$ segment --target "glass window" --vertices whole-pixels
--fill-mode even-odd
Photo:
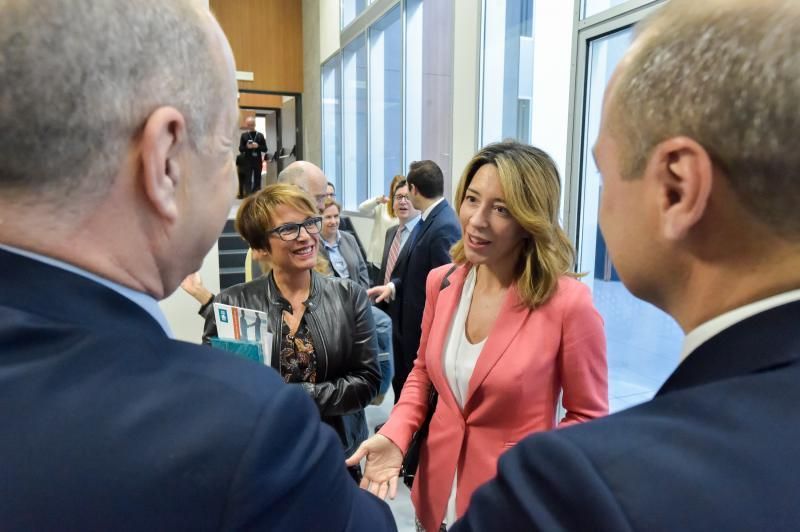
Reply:
[[[481,130],[480,141],[481,145],[506,139],[513,138],[527,143],[531,143],[531,125],[532,115],[534,38],[533,33],[533,0],[485,1],[484,18],[483,74]]]
[[[321,110],[322,118],[322,168],[329,180],[335,184],[337,191],[342,189],[342,167],[341,108],[341,56],[337,55],[322,65],[322,106]]]
[[[343,28],[350,24],[354,20],[365,10],[368,4],[368,0],[341,0],[341,27]]]
[[[599,129],[603,96],[609,78],[631,41],[632,29],[626,28],[610,35],[591,41],[589,45],[583,139],[582,143],[581,216],[579,235],[579,271],[589,273],[583,281],[592,286],[595,303],[604,320],[608,343],[609,395],[611,410],[615,411],[650,399],[677,365],[683,336],[677,324],[667,315],[653,306],[632,296],[621,283],[612,263],[598,225],[598,212],[602,181],[591,154],[591,148],[596,141]]]
[[[342,99],[342,176],[341,196],[345,209],[356,210],[359,203],[367,198],[368,155],[367,132],[368,128],[367,115],[367,60],[366,35],[361,35],[344,48],[342,56],[342,76],[343,80]]]
[[[403,173],[402,148],[402,29],[400,4],[398,4],[369,29],[370,48],[369,77],[370,111],[370,184],[369,195],[373,197],[379,194],[389,194],[389,184],[395,174]]]
[[[432,160],[440,166],[445,177],[445,190],[448,190],[451,173],[452,123],[453,20],[455,7],[453,1],[406,0],[406,128],[406,148],[404,173],[411,161],[427,159]]]
[[[628,1],[626,0],[582,0],[582,5],[581,18],[586,18]]]

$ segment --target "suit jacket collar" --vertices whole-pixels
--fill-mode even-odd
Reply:
[[[112,334],[116,331],[129,331],[133,327],[142,327],[152,329],[151,334],[167,336],[158,321],[139,305],[114,290],[81,275],[29,258],[0,249],[0,270],[3,274],[0,284],[0,305],[20,309],[58,322],[75,324],[87,329],[96,329]]]
[[[793,302],[773,308],[750,317],[724,330],[701,345],[681,363],[660,389],[657,395],[757,372],[796,361],[800,356],[800,334],[797,327],[800,322],[800,302]]]
[[[469,382],[467,396],[464,403],[464,413],[468,414],[472,407],[472,400],[477,390],[500,359],[505,355],[510,344],[528,318],[531,311],[523,303],[514,283],[508,291],[494,324],[491,329],[479,357]],[[444,383],[448,382],[444,373],[444,351],[451,323],[461,296],[470,265],[461,265],[449,276],[449,285],[441,290],[436,303],[435,314],[439,318],[434,321],[435,326],[431,328],[428,345],[434,348],[433,353],[438,353],[437,360],[427,363],[436,367],[435,372],[439,374]],[[446,401],[458,409],[457,403],[450,387],[446,385],[447,395]]]
[[[411,252],[411,248],[423,238],[425,234],[433,225],[437,216],[446,208],[450,208],[446,199],[442,199],[433,209],[425,220],[420,219],[418,223],[419,231],[414,242],[410,242],[411,235],[403,247],[399,255],[395,265],[395,270],[399,271],[401,267],[405,263]]]

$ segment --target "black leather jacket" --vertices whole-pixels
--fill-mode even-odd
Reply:
[[[317,357],[318,383],[301,383],[317,405],[323,421],[332,426],[339,435],[348,457],[368,436],[364,409],[377,394],[381,376],[377,358],[377,344],[370,304],[364,288],[348,280],[323,276],[312,270],[311,290],[306,305],[305,317]],[[291,309],[289,302],[281,295],[271,273],[252,281],[227,288],[214,298],[215,302],[263,311],[268,314],[269,330],[274,333],[273,340],[271,366],[279,371],[280,336],[282,311]],[[203,336],[204,343],[217,334],[212,304],[208,304],[200,310],[206,321]]]

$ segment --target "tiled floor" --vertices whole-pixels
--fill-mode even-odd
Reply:
[[[634,298],[620,282],[606,282],[594,280],[594,302],[604,319],[608,343],[609,389],[610,408],[612,412],[649,400],[677,365],[683,334],[674,321],[668,316],[651,305]],[[414,514],[409,490],[402,484],[397,497],[394,501],[388,501],[396,520],[400,532],[414,532]],[[393,404],[392,393],[390,389],[383,404],[376,407],[368,407],[366,413],[370,429],[387,419]]]

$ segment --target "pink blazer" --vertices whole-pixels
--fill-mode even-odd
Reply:
[[[412,492],[412,500],[419,519],[426,530],[438,530],[444,518],[454,476],[458,472],[456,505],[458,516],[463,514],[475,489],[495,475],[498,456],[529,434],[554,428],[559,393],[563,390],[563,404],[567,412],[557,426],[563,426],[606,415],[608,410],[606,345],[602,320],[592,303],[589,289],[577,280],[565,276],[560,279],[556,292],[547,303],[533,311],[522,305],[516,288],[510,289],[480,354],[469,383],[464,412],[459,407],[444,375],[443,354],[449,328],[458,304],[469,266],[459,266],[449,277],[449,285],[440,291],[441,281],[452,265],[445,265],[431,271],[427,279],[426,298],[418,356],[397,403],[380,433],[389,438],[405,453],[412,437],[426,416],[429,386],[433,384],[440,395],[426,444],[421,447],[419,471]]]

